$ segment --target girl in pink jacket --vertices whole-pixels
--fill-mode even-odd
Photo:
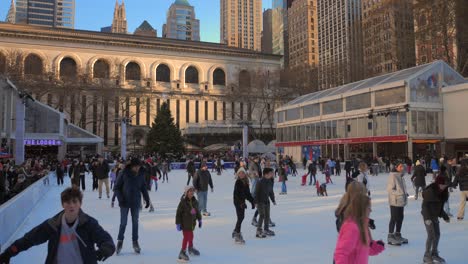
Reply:
[[[334,255],[334,260],[336,264],[367,264],[369,257],[377,255],[384,251],[384,244],[381,240],[377,241],[372,240],[368,225],[368,221],[371,210],[370,198],[366,195],[358,195],[352,200],[350,205],[346,208],[345,215],[345,219],[346,219],[341,227]]]

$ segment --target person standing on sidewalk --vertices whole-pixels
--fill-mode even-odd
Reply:
[[[457,184],[459,186],[460,190],[460,204],[458,213],[457,218],[460,221],[464,219],[465,209],[466,202],[468,198],[468,159],[461,160],[461,164],[460,168],[456,174],[455,178],[451,185],[453,188],[457,188]]]
[[[99,156],[98,158],[98,162],[95,169],[96,176],[98,180],[98,185],[99,199],[101,199],[102,195],[102,185],[105,184],[106,190],[107,198],[110,198],[109,179],[109,166],[107,162],[105,161],[103,157]]]
[[[210,186],[211,190],[212,193],[213,191],[213,184],[211,175],[209,171],[208,172],[208,167],[207,163],[203,162],[195,177],[193,181],[194,185],[194,187],[197,193],[197,197],[199,202],[200,210],[204,216],[208,216],[212,215],[207,211],[207,201],[208,185]]]
[[[117,247],[117,254],[119,254],[122,248],[129,210],[132,217],[132,232],[133,248],[136,253],[139,254],[141,250],[138,241],[138,227],[139,213],[141,205],[141,193],[145,201],[145,208],[149,208],[150,204],[149,196],[144,177],[144,170],[141,166],[140,159],[134,158],[126,167],[118,178],[114,188],[114,191],[119,202],[120,210],[120,224]]]
[[[387,186],[388,197],[389,201],[391,218],[389,223],[388,244],[393,245],[399,245],[408,243],[408,239],[401,237],[401,230],[404,217],[404,208],[407,204],[408,195],[404,178],[404,164],[400,162],[397,162],[392,173],[390,173]],[[396,233],[395,230],[395,225],[396,227]]]

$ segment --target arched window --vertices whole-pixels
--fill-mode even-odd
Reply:
[[[221,68],[216,68],[214,72],[213,73],[213,85],[221,85],[225,86],[226,84],[226,76],[224,70],[220,69]]]
[[[77,65],[75,61],[71,58],[67,57],[68,58],[63,58],[60,63],[60,78],[63,79],[71,79],[76,78],[77,72]]]
[[[157,67],[156,72],[156,81],[161,82],[170,82],[170,68],[165,64],[161,64]]]
[[[139,80],[141,80],[141,76],[140,67],[137,63],[133,62],[131,62],[126,65],[125,73],[125,77],[126,81]]]
[[[24,74],[27,75],[42,75],[43,73],[43,64],[42,59],[38,56],[34,54],[30,54],[25,58],[24,65]]]
[[[95,78],[99,78],[108,79],[110,76],[110,69],[109,65],[105,60],[99,59],[94,63],[93,70],[93,77]]]
[[[6,71],[6,56],[4,54],[0,53],[0,73],[5,73]]]
[[[250,75],[246,70],[242,70],[239,74],[239,86],[241,89],[246,88],[250,88],[251,86],[251,80]]]
[[[199,82],[198,70],[195,67],[191,66],[187,68],[185,72],[185,83],[189,83],[198,84]]]

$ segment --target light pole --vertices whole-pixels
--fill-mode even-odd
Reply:
[[[237,124],[241,126],[242,126],[243,130],[242,131],[242,138],[243,154],[243,158],[245,161],[248,157],[248,130],[250,125],[251,127],[252,123],[253,122],[246,121],[242,121]]]
[[[30,94],[19,90],[16,98],[15,115],[15,124],[16,128],[15,135],[15,164],[20,165],[24,162],[25,158],[25,146],[24,142],[25,126],[25,114],[27,102],[28,100],[35,101]]]
[[[129,123],[130,125],[132,121],[130,118],[126,117],[121,117],[123,118],[118,118],[114,121],[117,123],[120,122],[121,126],[121,155],[122,159],[126,160],[127,156],[127,126]]]

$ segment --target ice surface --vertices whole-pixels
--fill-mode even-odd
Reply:
[[[255,229],[250,223],[254,211],[248,208],[242,229],[246,245],[238,245],[230,238],[236,219],[232,198],[234,182],[233,172],[230,170],[219,176],[212,172],[214,184],[214,193],[208,193],[208,209],[213,216],[203,218],[203,228],[195,231],[194,246],[201,251],[201,257],[191,257],[191,263],[217,264],[242,263],[313,263],[332,263],[337,234],[335,227],[334,211],[344,190],[345,175],[338,177],[332,176],[334,183],[328,185],[328,197],[317,197],[315,187],[311,186],[300,186],[300,177],[289,177],[287,195],[279,195],[281,184],[275,183],[277,206],[272,205],[271,216],[277,226],[273,229],[276,233],[275,237],[264,239],[255,239]],[[134,264],[147,263],[175,263],[181,246],[182,234],[176,231],[175,222],[175,211],[187,179],[185,171],[170,171],[170,183],[159,183],[159,188],[157,192],[152,191],[150,196],[157,209],[153,214],[145,210],[140,215],[139,241],[142,248],[141,255],[134,255],[131,245],[131,219],[129,219],[122,254],[108,259],[105,263],[130,263]],[[381,255],[370,258],[370,263],[392,263],[405,264],[422,263],[426,234],[420,210],[421,200],[416,201],[411,197],[406,208],[402,234],[409,239],[410,244],[399,247],[386,246],[386,250]],[[464,251],[468,244],[468,220],[458,222],[455,217],[449,225],[441,221],[440,255],[446,259],[448,263],[468,263],[467,255]],[[110,208],[110,199],[104,198],[99,201],[97,192],[91,192],[91,176],[87,175],[87,189],[84,195],[83,210],[97,219],[115,240],[118,232],[120,215],[118,207]],[[376,177],[370,177],[372,192],[372,213],[377,229],[372,232],[373,238],[386,241],[389,216],[389,211],[385,187],[388,174],[381,174]],[[21,236],[27,231],[61,210],[59,194],[63,187],[54,186],[35,209],[16,235]],[[44,263],[47,248],[45,244],[33,248],[13,258],[11,263]],[[455,190],[450,197],[452,212],[455,216],[459,201],[459,191]],[[414,194],[408,176],[405,176],[410,195]],[[324,177],[320,173],[318,179],[323,183]]]

